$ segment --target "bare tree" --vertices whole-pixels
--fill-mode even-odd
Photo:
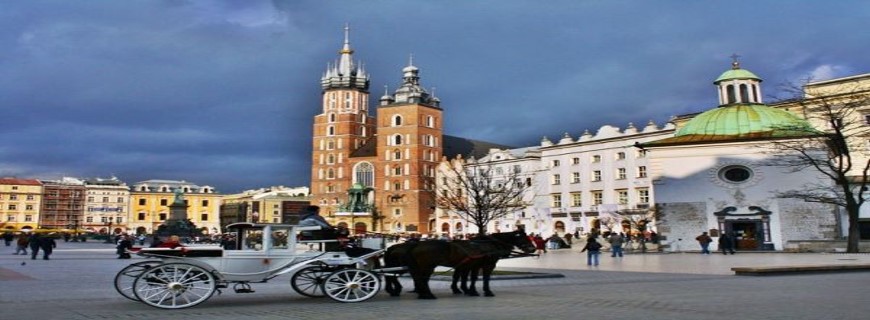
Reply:
[[[524,198],[531,185],[530,181],[531,173],[522,173],[512,167],[507,168],[494,164],[477,162],[472,159],[468,160],[457,159],[443,162],[439,167],[439,182],[435,195],[436,206],[450,212],[456,213],[476,226],[481,234],[485,234],[489,223],[528,206]]]
[[[774,156],[765,164],[785,168],[790,172],[801,172],[808,169],[816,171],[828,179],[807,184],[798,189],[790,190],[778,193],[776,197],[799,199],[809,202],[831,204],[841,207],[846,211],[848,218],[847,252],[853,253],[857,252],[860,237],[859,218],[860,207],[865,203],[870,162],[865,144],[870,134],[870,130],[863,115],[870,106],[870,88],[854,83],[840,85],[835,92],[813,92],[806,87],[791,85],[785,90],[797,96],[793,100],[785,101],[784,104],[799,106],[804,115],[816,128],[806,128],[794,127],[777,129],[792,131],[791,139],[772,140],[772,152]]]

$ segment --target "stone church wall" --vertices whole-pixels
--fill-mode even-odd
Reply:
[[[660,235],[665,237],[662,242],[664,251],[674,251],[697,250],[698,246],[694,238],[702,232],[708,230],[709,223],[708,219],[706,203],[702,202],[680,202],[678,203],[665,203],[660,205],[661,210],[661,214],[658,220],[657,229]]]
[[[837,238],[838,228],[835,213],[835,207],[823,204],[805,202],[797,199],[779,199],[779,206],[780,211],[779,216],[781,225],[782,241],[784,243],[791,241],[808,240],[833,240]]]

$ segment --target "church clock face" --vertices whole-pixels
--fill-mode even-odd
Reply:
[[[733,165],[722,168],[719,172],[720,179],[730,183],[742,183],[747,181],[752,178],[753,174],[752,170],[747,167],[739,165]]]

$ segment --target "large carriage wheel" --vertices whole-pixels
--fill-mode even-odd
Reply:
[[[322,289],[322,285],[325,281],[325,280],[335,269],[327,266],[313,265],[301,269],[294,274],[291,278],[291,286],[296,292],[302,295],[315,298],[324,297],[325,295]]]
[[[114,286],[117,292],[126,298],[136,301],[138,301],[133,290],[133,285],[137,277],[143,272],[161,263],[160,261],[142,261],[129,265],[118,272],[114,279]]]
[[[380,280],[378,276],[370,271],[359,269],[343,269],[335,272],[329,275],[325,280],[323,284],[323,290],[325,294],[334,300],[341,302],[358,302],[366,300],[376,295],[380,288]]]
[[[205,269],[194,265],[182,263],[169,263],[152,267],[141,274],[134,282],[133,289],[136,298],[145,303],[152,306],[165,309],[179,309],[194,306],[208,299],[216,290],[216,281],[213,275]]]

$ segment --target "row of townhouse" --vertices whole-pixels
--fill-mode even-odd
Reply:
[[[169,205],[173,202],[175,189],[182,191],[187,206],[187,218],[206,233],[217,233],[228,223],[241,221],[278,222],[289,212],[298,212],[299,203],[307,204],[308,187],[290,188],[280,186],[247,191],[233,195],[222,195],[210,186],[202,186],[184,180],[149,180],[138,182],[131,186],[116,178],[81,179],[66,177],[59,180],[44,180],[6,177],[0,179],[0,231],[17,231],[31,229],[69,230],[74,232],[150,234],[169,217]],[[244,212],[234,212],[222,221],[222,213],[231,212],[240,203],[245,203]],[[281,199],[276,202],[285,207],[278,210],[271,210],[276,200],[261,201],[260,199]],[[258,212],[264,212],[261,219]],[[224,206],[224,202],[232,205]],[[293,206],[286,203],[298,204]]]

